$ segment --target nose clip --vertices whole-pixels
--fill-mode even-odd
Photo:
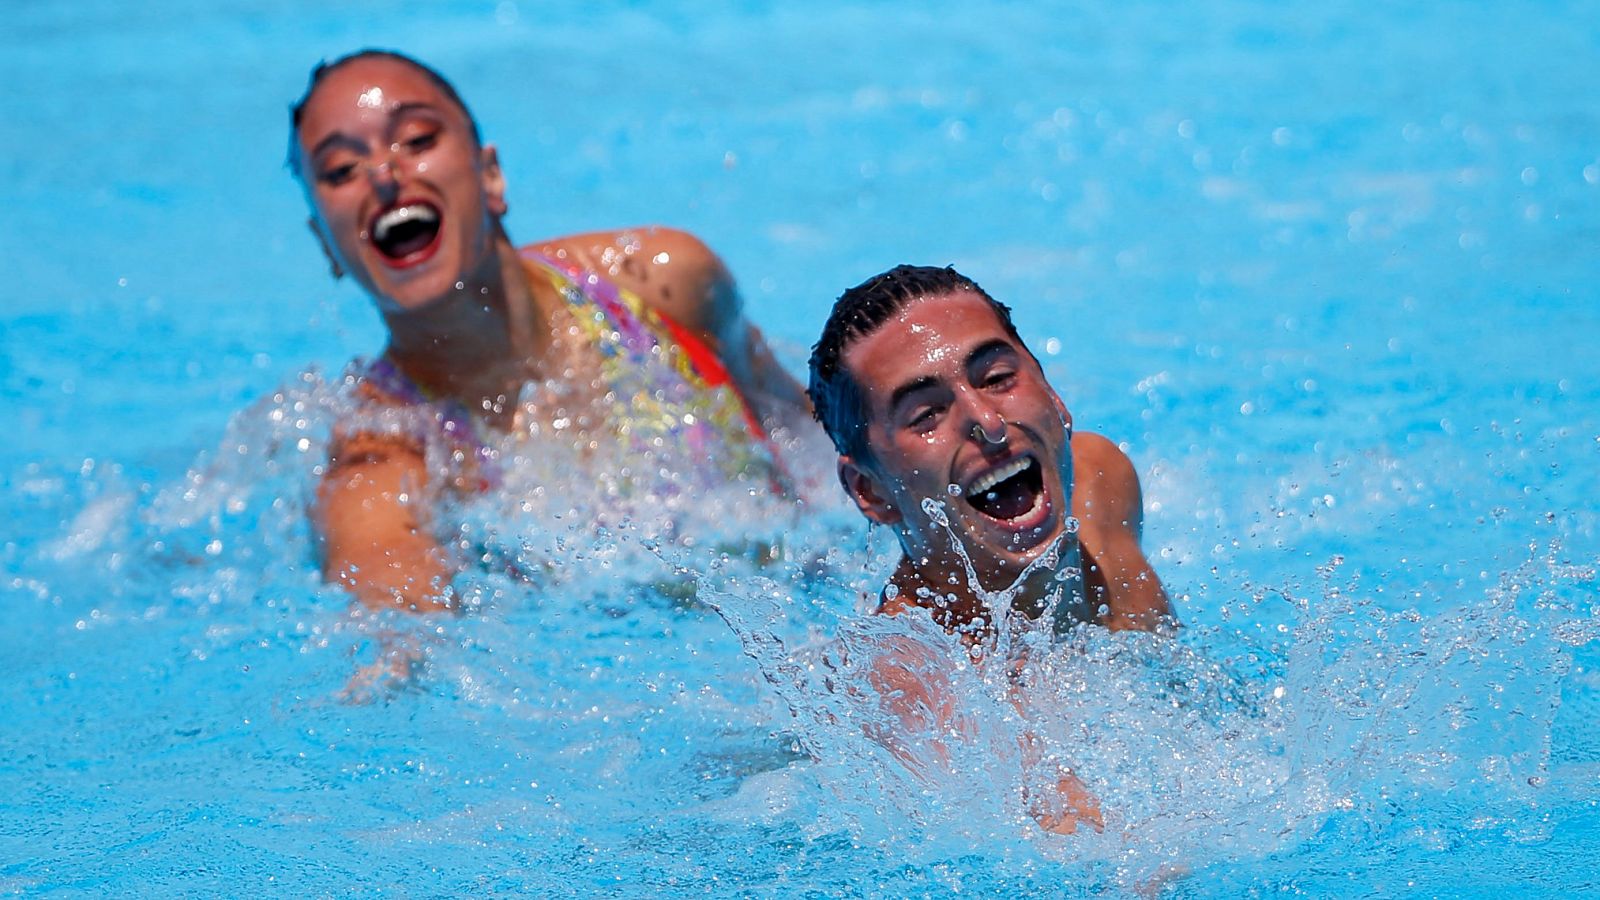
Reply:
[[[981,422],[975,422],[972,429],[972,436],[979,442],[998,446],[1007,443],[1006,423],[1004,419],[997,417],[1000,427],[998,435],[990,435]]]

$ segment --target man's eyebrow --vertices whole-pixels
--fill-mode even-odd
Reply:
[[[934,376],[922,376],[899,386],[892,392],[887,409],[893,411],[907,397],[917,392],[936,385],[938,381]]]
[[[1017,355],[1017,348],[1010,342],[999,338],[995,338],[978,345],[969,352],[966,361],[966,368],[970,372],[983,366],[998,356]]]

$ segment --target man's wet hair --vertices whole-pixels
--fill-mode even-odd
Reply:
[[[287,163],[292,173],[300,177],[300,159],[299,131],[307,103],[325,78],[346,65],[366,59],[386,59],[409,66],[422,74],[450,101],[459,108],[469,123],[475,145],[481,147],[483,142],[477,121],[452,84],[436,70],[415,58],[397,51],[373,48],[364,48],[329,61],[324,59],[312,69],[304,93],[291,107],[291,125]]]
[[[867,404],[864,393],[843,364],[843,355],[854,342],[873,333],[912,300],[962,291],[971,292],[986,301],[1007,333],[1021,346],[1025,346],[1013,323],[1009,307],[996,300],[971,279],[950,267],[899,265],[844,292],[835,303],[810,357],[808,393],[815,414],[840,454],[863,464],[872,458],[866,435]]]

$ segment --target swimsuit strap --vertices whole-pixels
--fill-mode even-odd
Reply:
[[[397,401],[404,404],[417,404],[431,402],[432,398],[417,384],[397,367],[388,357],[384,356],[365,364],[361,374],[363,385],[374,399]]]
[[[461,402],[452,398],[440,399],[417,383],[396,366],[386,355],[362,365],[358,390],[366,399],[383,406],[426,407],[431,413],[433,424],[427,430],[443,437],[458,460],[467,465],[462,474],[480,490],[486,490],[500,481],[496,455],[479,422]],[[427,435],[417,435],[425,448],[427,444]]]

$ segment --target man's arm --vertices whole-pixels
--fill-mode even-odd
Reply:
[[[421,492],[426,480],[426,466],[420,452],[403,444],[358,436],[341,442],[318,488],[316,520],[323,548],[323,573],[326,580],[343,585],[364,605],[375,610],[398,608],[420,612],[448,609],[446,589],[453,573],[444,551],[421,524]]]
[[[1136,472],[1131,461],[1118,447],[1100,435],[1082,432],[1072,438],[1075,485],[1072,510],[1080,523],[1080,541],[1084,558],[1085,584],[1092,607],[1106,610],[1102,623],[1114,630],[1153,630],[1161,621],[1170,618],[1171,610],[1166,592],[1140,547],[1142,524],[1142,494]]]
[[[558,238],[538,245],[545,254],[567,258],[611,278],[619,286],[635,293],[647,304],[695,335],[717,355],[743,398],[765,424],[809,427],[809,404],[799,383],[777,362],[758,329],[745,317],[735,282],[724,263],[702,240],[687,232],[662,226],[580,234]]]
[[[866,734],[887,749],[922,781],[933,783],[949,775],[952,763],[951,740],[962,741],[973,737],[973,728],[960,711],[948,668],[951,661],[921,642],[905,636],[886,640],[866,673],[884,718]],[[1058,767],[1048,776],[1055,779],[1046,790],[1030,790],[1025,784],[1022,798],[1026,809],[1045,831],[1070,836],[1083,824],[1098,832],[1104,829],[1104,819],[1097,800],[1070,770]],[[1021,735],[1021,761],[1025,772],[1043,764],[1038,742],[1030,729]],[[1011,699],[1023,716],[1027,714],[1014,692]],[[910,608],[896,605],[894,610],[881,614],[894,615]]]

